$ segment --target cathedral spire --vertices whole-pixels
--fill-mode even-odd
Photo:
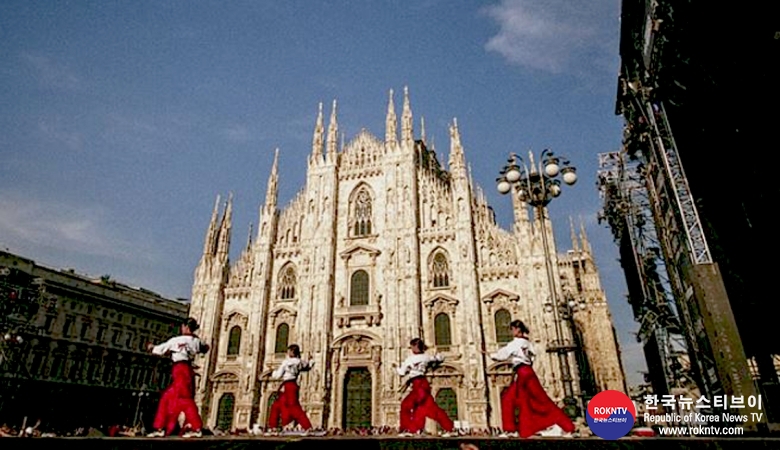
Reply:
[[[450,127],[450,135],[451,139],[449,163],[449,168],[451,172],[460,171],[465,170],[465,159],[456,117],[454,118],[453,123]]]
[[[386,144],[392,148],[397,142],[397,117],[395,111],[393,95],[394,95],[394,91],[390,88],[389,94],[389,98],[387,110],[386,123],[386,135],[385,140]]]
[[[253,224],[251,223],[250,222],[249,227],[246,250],[249,251],[251,250],[252,246],[252,240],[253,228]]]
[[[581,219],[580,222],[580,239],[582,243],[582,250],[590,255],[592,255],[592,250],[585,230],[584,223]]]
[[[580,248],[579,247],[579,242],[576,234],[572,217],[570,215],[569,219],[570,223],[570,234],[572,242],[572,248],[575,252],[579,252]]]
[[[231,230],[232,228],[232,210],[233,194],[231,192],[226,203],[225,210],[219,232],[219,241],[217,249],[217,256],[226,259],[229,252]]]
[[[264,207],[267,211],[271,212],[275,210],[277,205],[278,189],[278,161],[279,149],[276,147],[273,164],[267,185],[267,189]]]
[[[322,161],[324,137],[323,114],[323,105],[320,101],[318,115],[316,121],[312,144],[312,151],[311,160],[318,163]]]
[[[337,149],[338,130],[337,115],[337,102],[334,98],[328,131],[327,144],[327,156],[328,160],[334,162]]]
[[[414,141],[413,132],[413,119],[409,97],[408,87],[404,87],[404,99],[402,117],[402,143],[409,148],[413,148]]]
[[[210,223],[206,234],[203,253],[205,255],[213,256],[215,251],[216,246],[217,232],[217,224],[219,211],[220,195],[217,195]]]
[[[425,144],[426,140],[425,125],[424,117],[421,117],[421,139]]]

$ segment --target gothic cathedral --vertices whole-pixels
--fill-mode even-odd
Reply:
[[[447,360],[430,377],[434,396],[452,418],[472,427],[500,426],[500,392],[511,381],[510,367],[487,359],[480,349],[492,352],[510,340],[509,321],[520,318],[529,326],[538,354],[534,367],[552,399],[562,401],[567,384],[582,408],[590,396],[604,389],[626,390],[613,324],[584,228],[577,235],[572,224],[572,250],[560,255],[551,244],[555,285],[549,286],[539,228],[543,226],[552,237],[551,222],[536,218],[531,208],[515,199],[513,231],[500,229],[482,191],[471,181],[456,121],[450,125],[449,163],[445,169],[422,137],[415,139],[409,95],[405,88],[399,131],[392,90],[388,103],[384,141],[364,130],[350,141],[339,144],[335,101],[326,131],[320,104],[307,169],[306,185],[283,211],[277,208],[278,157],[276,153],[257,230],[236,261],[229,261],[232,197],[221,208],[218,197],[205,239],[204,252],[195,272],[190,314],[202,324],[200,335],[213,349],[197,362],[201,372],[196,394],[206,426],[227,430],[263,425],[279,384],[268,377],[284,357],[288,344],[296,343],[316,361],[314,369],[300,377],[302,403],[314,427],[398,426],[401,381],[392,366],[408,356],[410,339],[420,336]],[[559,340],[549,301],[550,290],[580,306],[558,323]],[[572,371],[566,377],[558,353],[549,351],[562,340],[572,345],[563,355]]]

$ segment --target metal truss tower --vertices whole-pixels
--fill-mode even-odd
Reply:
[[[645,170],[646,164],[641,157],[630,157],[625,151],[599,154],[598,184],[604,206],[599,219],[608,223],[624,258],[629,257],[631,261],[623,261],[624,267],[633,267],[626,273],[634,273],[636,280],[629,294],[629,302],[632,306],[635,319],[640,325],[636,340],[644,345],[650,372],[648,376],[657,394],[666,394],[694,380],[680,359],[689,353],[681,329],[677,309],[672,295],[667,272],[656,230],[650,194],[646,186]]]

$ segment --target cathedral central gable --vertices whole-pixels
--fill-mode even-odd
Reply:
[[[361,259],[370,258],[372,265],[375,261],[377,256],[381,254],[381,251],[375,248],[361,244],[356,244],[344,251],[340,254],[341,258],[348,262],[352,259]]]

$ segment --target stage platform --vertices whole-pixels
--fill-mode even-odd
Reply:
[[[687,449],[696,450],[713,450],[776,449],[780,448],[780,438],[624,438],[614,441],[606,441],[599,438],[541,438],[529,439],[461,437],[445,438],[406,438],[375,436],[357,438],[353,437],[221,437],[205,436],[201,438],[185,439],[176,437],[166,438],[123,437],[87,438],[0,438],[0,447],[4,450],[20,450],[31,447],[82,450],[226,450],[273,449],[285,450],[310,449],[327,450],[335,445],[341,450],[459,450],[462,443],[474,444],[478,450],[501,449],[535,450],[548,449],[587,449],[620,450],[626,449],[655,450]]]

